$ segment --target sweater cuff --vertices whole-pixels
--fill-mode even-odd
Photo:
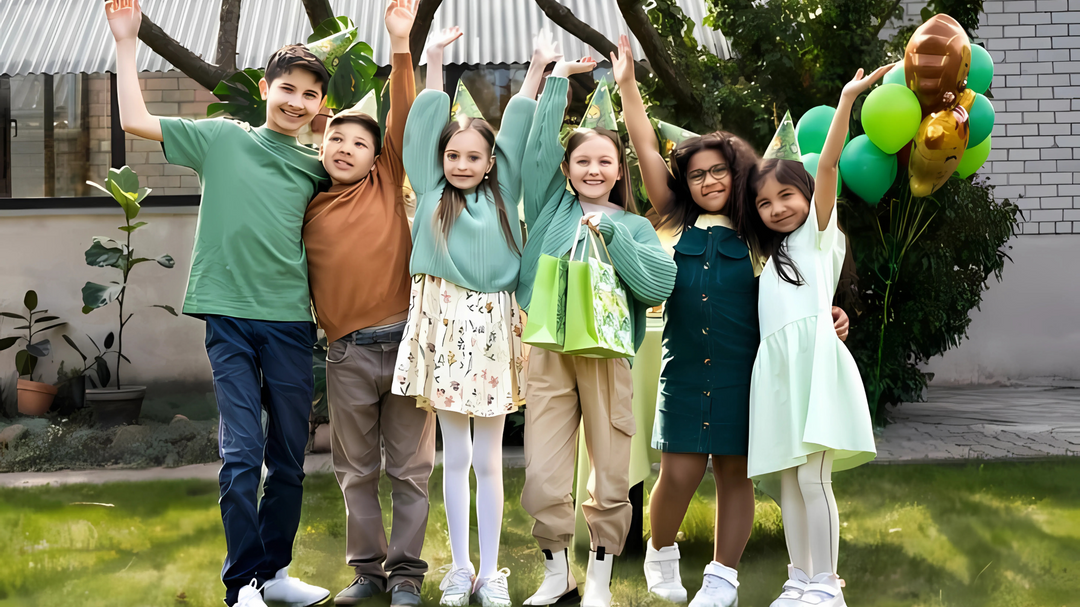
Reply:
[[[615,229],[614,223],[607,214],[602,215],[597,229],[603,237],[605,244],[610,244],[614,235]]]

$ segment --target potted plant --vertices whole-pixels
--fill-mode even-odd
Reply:
[[[115,387],[109,388],[110,379],[107,367],[99,361],[97,371],[101,387],[86,390],[86,402],[93,406],[98,424],[107,426],[137,422],[145,392],[145,386],[125,385],[121,382],[122,363],[131,361],[123,354],[123,332],[133,315],[125,310],[131,272],[138,264],[153,261],[165,268],[173,268],[175,263],[172,257],[166,254],[155,257],[136,257],[131,243],[132,233],[148,224],[142,221],[133,223],[140,211],[140,203],[150,193],[151,189],[140,187],[137,174],[126,166],[121,169],[110,169],[105,187],[93,182],[86,182],[114,198],[125,213],[125,225],[117,228],[126,234],[122,242],[108,237],[96,236],[84,255],[87,265],[94,267],[110,267],[121,271],[121,280],[102,284],[87,282],[82,289],[83,314],[116,302],[118,325],[116,332],[116,346]],[[99,350],[99,358],[111,350],[113,333],[104,342],[105,350]],[[163,309],[176,316],[176,311],[168,305],[154,305]]]
[[[16,365],[19,376],[17,384],[18,398],[18,411],[23,414],[36,416],[43,415],[48,411],[58,390],[56,386],[41,382],[35,381],[34,374],[38,359],[49,355],[51,348],[50,340],[45,339],[35,342],[35,336],[46,331],[67,324],[57,317],[48,315],[48,310],[37,310],[38,297],[35,291],[29,289],[24,296],[24,305],[29,313],[25,316],[10,312],[0,312],[3,317],[19,320],[26,323],[14,329],[18,331],[26,331],[25,335],[12,336],[0,340],[0,351],[9,349],[20,340],[25,340],[25,347],[16,354]]]

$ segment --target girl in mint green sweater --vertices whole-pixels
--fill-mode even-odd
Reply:
[[[592,469],[588,485],[591,498],[582,505],[590,531],[591,549],[583,607],[609,607],[612,556],[620,554],[630,525],[632,509],[628,498],[630,446],[636,428],[632,411],[632,381],[628,359],[585,358],[534,348],[529,356],[525,434],[526,478],[521,503],[535,520],[533,534],[544,554],[545,578],[537,592],[524,603],[528,605],[549,605],[577,596],[577,584],[568,566],[567,549],[574,532],[574,506],[572,498],[577,431],[582,420]],[[650,221],[636,214],[623,159],[623,150],[617,135],[605,129],[579,129],[569,140],[565,151],[558,141],[567,103],[568,75],[591,71],[596,64],[590,59],[573,62],[560,61],[546,82],[527,141],[522,164],[523,203],[529,237],[522,256],[516,300],[527,313],[540,255],[560,257],[570,252],[579,225],[585,223],[604,239],[614,267],[628,294],[635,348],[640,347],[645,331],[645,310],[664,301],[673,288],[677,267],[662,247]]]

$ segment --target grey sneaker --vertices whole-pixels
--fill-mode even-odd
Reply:
[[[391,593],[391,599],[390,603],[391,607],[416,607],[420,605],[421,600],[419,590],[416,585],[410,582],[402,582],[393,587]]]
[[[358,574],[351,584],[340,592],[334,599],[334,604],[348,606],[357,605],[365,600],[384,593],[375,582],[367,579]]]

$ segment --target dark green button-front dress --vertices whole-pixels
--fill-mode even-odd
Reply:
[[[718,216],[701,216],[695,226],[685,231],[676,245],[674,257],[678,270],[675,287],[666,304],[663,338],[663,359],[652,445],[663,452],[727,455],[746,455],[748,447],[750,382],[753,365],[760,340],[757,305],[758,287],[749,250],[733,229],[716,223],[731,224]]]

